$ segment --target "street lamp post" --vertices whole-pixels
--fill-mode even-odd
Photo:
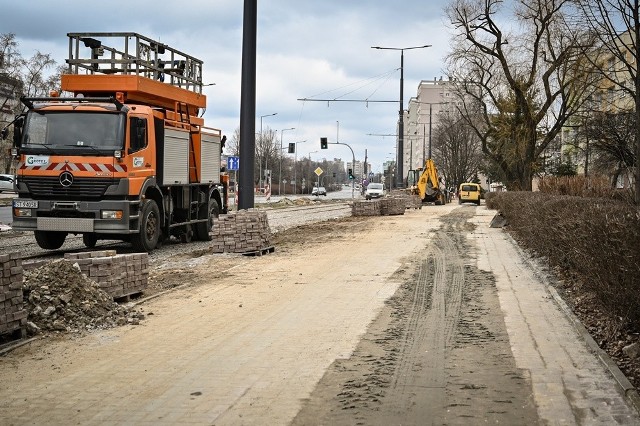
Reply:
[[[278,196],[282,195],[281,191],[282,175],[282,152],[283,148],[282,146],[283,136],[283,132],[289,130],[293,130],[296,128],[290,128],[286,129],[282,129],[281,131],[280,146],[280,150],[279,175]]]
[[[297,154],[298,150],[297,145],[300,143],[304,143],[308,140],[305,140],[301,141],[295,142],[295,150],[294,169],[294,195],[297,195]]]
[[[397,182],[397,187],[402,187],[403,171],[403,155],[404,151],[403,146],[404,140],[404,123],[403,88],[404,84],[403,75],[404,50],[410,50],[431,47],[431,45],[424,45],[420,46],[408,47],[403,48],[387,47],[373,46],[372,49],[389,50],[397,50],[401,51],[400,80],[399,121],[398,125],[397,170],[396,176]]]
[[[260,116],[260,141],[262,146],[264,142],[263,133],[263,118],[266,117],[273,116],[277,115],[277,111],[276,113],[268,114]],[[261,162],[259,159],[259,184],[262,189],[262,175]],[[265,156],[265,170],[266,168],[266,154]]]
[[[311,168],[311,155],[312,153],[316,153],[319,151],[315,150],[317,151],[313,151],[309,152],[309,172]],[[312,177],[309,175],[307,175],[307,177]],[[310,178],[309,181],[312,181]]]

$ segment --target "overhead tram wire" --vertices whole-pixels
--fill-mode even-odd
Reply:
[[[305,102],[307,101],[314,102],[327,102],[328,107],[331,102],[345,102],[374,103],[390,103],[397,102],[394,100],[371,100],[370,97],[374,95],[385,82],[389,80],[392,74],[399,70],[397,67],[396,69],[374,77],[347,85],[343,86],[340,88],[330,90],[304,98],[298,98],[297,100]],[[369,97],[362,99],[340,99],[343,97],[353,93],[371,84],[376,81],[383,79],[384,77],[384,81],[376,87]],[[368,83],[361,85],[355,89],[333,98],[317,98],[319,96],[333,92],[345,88],[353,86],[364,81]]]

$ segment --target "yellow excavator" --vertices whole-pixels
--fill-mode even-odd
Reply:
[[[423,203],[427,203],[432,202],[436,205],[444,205],[447,201],[447,197],[441,184],[435,163],[430,157],[426,161],[423,169],[408,170],[407,179],[407,188],[410,194],[419,196]]]

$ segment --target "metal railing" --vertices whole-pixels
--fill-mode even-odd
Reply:
[[[98,32],[96,33],[68,33],[69,41],[68,72],[72,74],[93,74],[136,75],[160,81],[188,90],[202,94],[202,69],[203,61],[166,45],[136,33],[120,32]]]

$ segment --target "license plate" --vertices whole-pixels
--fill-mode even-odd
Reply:
[[[16,208],[38,208],[38,201],[34,200],[14,200],[13,203],[13,207]]]

